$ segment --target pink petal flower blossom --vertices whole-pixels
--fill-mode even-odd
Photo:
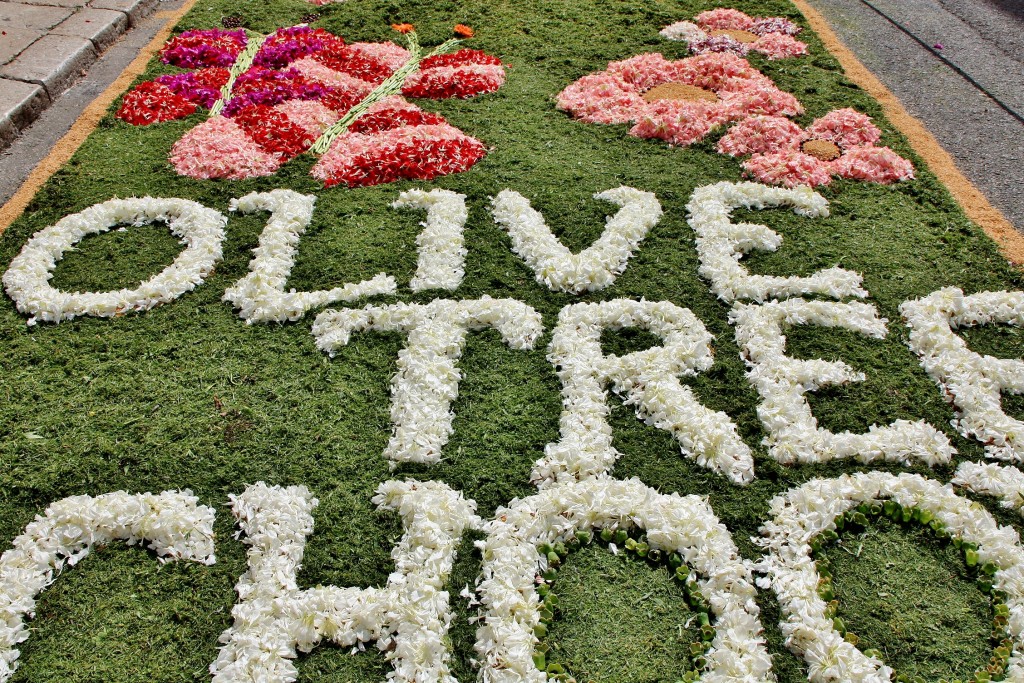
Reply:
[[[848,108],[831,111],[802,130],[793,122],[777,116],[752,116],[734,126],[718,143],[718,152],[736,157],[751,155],[742,165],[748,175],[761,182],[791,187],[802,185],[816,186],[830,184],[832,176],[885,184],[914,177],[912,165],[889,148],[874,146],[882,134],[867,116]]]
[[[802,107],[793,95],[778,89],[771,80],[734,54],[711,53],[674,61],[667,60],[660,54],[645,54],[609,64],[607,70],[585,76],[564,89],[557,97],[558,108],[569,112],[582,121],[601,124],[634,123],[629,133],[636,137],[661,139],[678,146],[687,146],[702,139],[716,127],[754,115],[793,116],[802,112]]]

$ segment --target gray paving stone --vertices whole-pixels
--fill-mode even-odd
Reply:
[[[101,52],[128,29],[128,16],[122,12],[111,10],[90,8],[86,7],[76,13],[51,30],[51,34],[86,38],[92,42],[98,52]]]
[[[1019,62],[1024,56],[1024,33],[1019,28],[1024,19],[1024,4],[1017,0],[986,0],[982,3],[975,0],[939,0],[939,4],[945,9],[976,29],[982,34],[985,40],[997,46],[1009,55],[1017,57]]]
[[[95,61],[97,54],[92,42],[84,38],[69,36],[47,35],[37,41],[22,53],[13,61],[0,69],[0,76],[42,85],[50,97],[54,98],[70,85],[90,65]]]
[[[130,26],[135,26],[140,20],[148,15],[155,10],[159,3],[159,0],[90,0],[89,7],[100,9],[106,9],[120,11],[128,15]]]
[[[49,104],[49,99],[44,89],[38,85],[0,78],[0,148],[9,144],[17,134],[36,118]]]
[[[58,24],[72,14],[73,8],[39,6],[15,2],[0,1],[0,30],[7,30],[8,28],[46,30]]]
[[[30,29],[10,28],[0,29],[0,65],[6,64],[12,60],[22,51],[42,36],[42,32]]]

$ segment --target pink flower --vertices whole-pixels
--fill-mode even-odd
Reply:
[[[171,149],[170,162],[179,174],[201,179],[221,178],[236,179],[270,175],[276,172],[281,164],[280,159],[265,151],[244,132],[240,126],[230,119],[220,116],[216,116],[203,122],[186,133]]]
[[[777,17],[755,18],[737,10],[720,8],[703,12],[694,18],[694,22],[682,21],[669,25],[660,32],[667,39],[687,42],[689,49],[695,54],[720,53],[729,52],[743,57],[752,51],[764,54],[770,61],[807,54],[807,45],[793,37],[801,31],[800,27],[785,18]]]
[[[828,185],[833,175],[845,178],[886,184],[914,177],[912,165],[889,148],[874,146],[882,134],[870,118],[852,109],[846,108],[828,113],[803,130],[789,120],[775,116],[752,116],[733,127],[718,143],[718,152],[734,156],[753,155],[742,164],[748,174],[761,182],[792,187],[799,185]]]
[[[806,154],[796,153],[777,153],[756,155],[744,163],[744,169],[759,181],[768,184],[780,184],[790,187],[801,185],[817,186],[830,184],[831,176],[827,167],[816,159]]]
[[[795,97],[778,89],[772,81],[734,54],[712,53],[675,61],[666,60],[661,54],[645,54],[609,64],[606,71],[585,76],[563,90],[557,98],[558,107],[589,123],[608,124],[634,123],[629,133],[636,137],[662,139],[674,145],[685,146],[701,140],[717,126],[758,114],[790,116],[801,113],[803,109]]]
[[[719,8],[700,13],[695,19],[697,24],[706,31],[717,30],[749,30],[753,27],[755,20],[748,15],[735,9]]]
[[[386,41],[381,43],[374,43],[358,42],[350,44],[350,48],[359,52],[367,57],[384,63],[393,70],[397,70],[409,60],[411,56],[408,50],[390,41]]]
[[[319,102],[310,100],[290,100],[273,107],[278,111],[288,117],[294,124],[299,126],[315,137],[319,137],[326,129],[340,118],[339,114]]]

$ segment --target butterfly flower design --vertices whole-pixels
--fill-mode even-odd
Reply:
[[[202,106],[211,115],[180,138],[170,150],[170,163],[179,174],[196,178],[239,179],[271,175],[292,158],[309,151],[322,155],[310,173],[327,185],[365,186],[405,179],[425,180],[467,170],[487,153],[483,143],[451,125],[441,116],[421,109],[404,98],[466,98],[496,91],[505,81],[504,67],[498,58],[477,50],[460,48],[461,39],[473,35],[469,27],[457,26],[458,39],[451,39],[424,56],[410,24],[394,26],[409,41],[406,48],[393,43],[349,43],[327,31],[302,25],[279,29],[267,37],[221,29],[187,31],[170,40],[160,52],[163,62],[191,71],[161,76],[137,86],[125,96],[116,116],[133,125],[151,125],[192,115]]]

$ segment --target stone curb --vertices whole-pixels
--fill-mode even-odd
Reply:
[[[5,29],[13,33],[12,19],[27,17],[34,25],[25,29],[24,49],[12,50],[0,67],[0,152],[4,149],[55,100],[94,63],[103,51],[157,8],[160,0],[46,0],[44,2],[63,5],[58,7],[35,4],[35,0],[28,0],[29,4],[0,0],[0,11]],[[44,34],[32,41],[32,33]],[[13,34],[8,42],[12,44],[17,42]]]
[[[160,0],[93,0],[89,3],[89,7],[97,9],[114,10],[128,15],[129,27],[134,27],[140,21],[155,10]]]
[[[122,34],[127,30],[130,22],[128,15],[119,11],[86,7],[70,17],[51,30],[52,34],[84,38],[92,42],[97,52],[102,52]]]
[[[44,88],[40,85],[0,78],[0,150],[11,143],[18,133],[36,119],[43,110],[49,106],[50,100]]]

